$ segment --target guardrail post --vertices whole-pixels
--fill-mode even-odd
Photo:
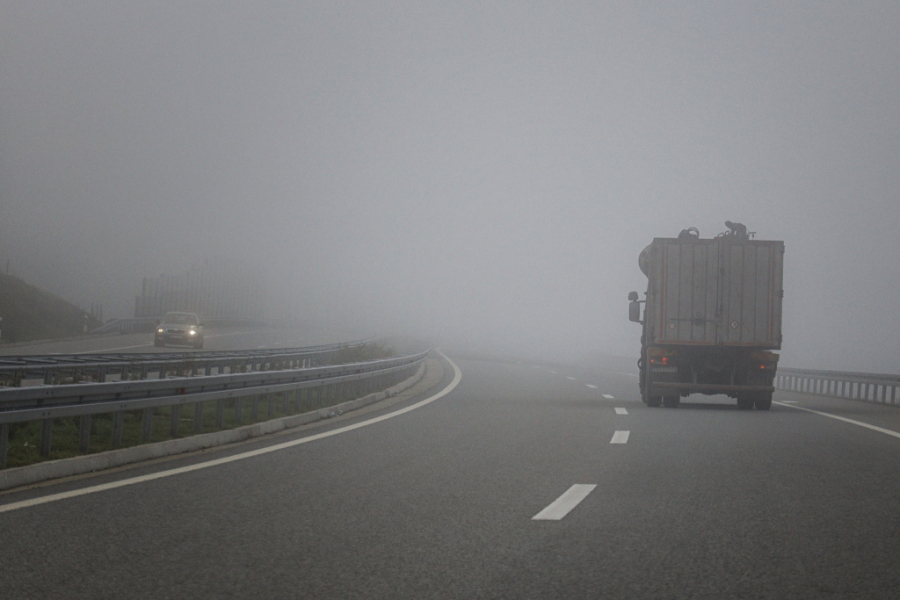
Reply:
[[[180,405],[172,405],[170,415],[170,438],[177,438],[179,434]]]
[[[274,394],[267,394],[267,418],[270,419],[274,418],[275,408],[275,399]]]
[[[220,431],[223,427],[224,419],[224,400],[216,400],[215,428]]]
[[[144,408],[142,416],[142,439],[144,443],[150,442],[152,434],[153,408]]]
[[[40,448],[40,455],[46,458],[50,455],[52,432],[53,419],[44,419],[42,422]]]
[[[82,453],[88,453],[89,448],[91,429],[91,415],[82,415],[79,420],[79,451]]]
[[[9,428],[9,424],[2,424],[0,427],[0,469],[6,468],[8,448]]]
[[[118,411],[113,414],[113,421],[112,444],[114,449],[121,447],[124,422],[124,411]]]
[[[194,406],[194,433],[199,435],[202,431],[203,419],[203,402],[196,402]]]

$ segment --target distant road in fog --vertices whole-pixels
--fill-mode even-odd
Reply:
[[[403,415],[323,439],[221,465],[0,514],[4,584],[20,597],[80,597],[453,598],[636,598],[897,598],[900,582],[896,561],[900,547],[900,480],[895,475],[900,439],[857,423],[900,432],[900,412],[896,408],[777,392],[771,412],[738,411],[731,400],[718,397],[686,402],[679,409],[649,408],[640,403],[635,378],[621,373],[459,359],[462,382],[446,396]],[[258,442],[0,496],[0,505],[176,468],[273,444]],[[358,422],[403,407],[399,405],[337,423],[331,422],[276,440],[282,442]],[[850,420],[840,421],[799,409],[813,409]],[[453,372],[448,365],[442,386],[448,385]],[[432,396],[438,388],[406,403]]]
[[[205,351],[287,347],[300,347],[356,340],[363,336],[354,337],[346,333],[308,328],[243,328],[206,328],[204,346]],[[0,345],[0,356],[65,354],[119,352],[195,352],[190,348],[182,348],[175,346],[160,348],[153,347],[153,333],[132,334],[77,338],[60,341],[52,341],[8,347]]]

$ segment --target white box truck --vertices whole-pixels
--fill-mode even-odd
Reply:
[[[684,229],[677,238],[656,238],[640,253],[639,266],[649,280],[644,300],[640,300],[637,292],[630,292],[630,319],[643,325],[641,357],[639,361],[642,400],[649,406],[678,407],[681,398],[693,393],[722,394],[737,399],[738,408],[767,410],[771,407],[774,379],[779,356],[773,351],[781,348],[784,242],[756,240],[743,224],[725,221],[729,230],[712,239],[701,239],[696,228]]]

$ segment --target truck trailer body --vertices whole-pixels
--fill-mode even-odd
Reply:
[[[731,230],[712,239],[700,239],[696,228],[685,230],[676,238],[656,238],[640,255],[639,264],[648,279],[642,320],[637,292],[631,292],[630,318],[643,324],[641,357],[639,361],[642,400],[650,406],[677,406],[681,397],[694,393],[724,394],[737,399],[740,409],[756,408],[766,410],[771,406],[773,383],[782,341],[783,256],[784,244],[780,241],[755,240],[742,224],[726,222]]]

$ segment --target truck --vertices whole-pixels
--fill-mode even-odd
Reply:
[[[686,228],[675,238],[656,238],[639,254],[639,266],[648,281],[644,299],[640,300],[637,291],[630,292],[629,319],[642,325],[641,354],[638,362],[642,402],[651,407],[678,407],[681,399],[695,393],[711,395],[723,394],[736,399],[739,410],[769,410],[772,403],[773,387],[782,341],[782,317],[784,241],[758,240],[743,224],[725,221],[728,230],[711,239],[702,239],[695,227]]]

